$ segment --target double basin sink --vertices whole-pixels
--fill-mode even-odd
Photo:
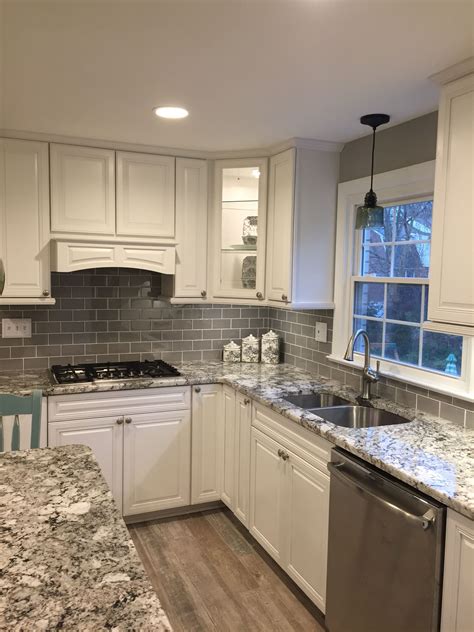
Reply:
[[[286,395],[284,400],[317,415],[327,421],[339,426],[351,428],[365,428],[409,423],[409,420],[391,412],[375,408],[355,405],[350,402],[331,393],[311,393],[307,394]]]

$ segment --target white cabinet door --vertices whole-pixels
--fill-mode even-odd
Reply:
[[[125,418],[124,432],[123,501],[123,512],[125,516],[189,505],[190,499],[190,449],[191,427],[189,411],[173,411],[134,415]]]
[[[176,264],[174,297],[206,298],[208,292],[207,283],[207,248],[208,244],[207,233],[208,222],[207,217],[208,210],[207,203],[207,162],[203,160],[177,158],[176,163],[176,253],[177,257]]]
[[[270,159],[267,232],[267,264],[266,275],[267,299],[284,303],[291,301],[292,250],[293,246],[293,223],[296,149],[290,149],[275,156]]]
[[[49,191],[48,168],[48,147],[47,143],[5,139],[0,139],[0,257],[5,269],[5,286],[2,298],[31,298],[49,296],[50,288],[49,245]]]
[[[235,430],[236,414],[236,394],[234,390],[227,386],[223,386],[223,430],[224,434],[223,441],[223,471],[221,499],[230,509],[234,510],[235,498],[235,480],[234,482],[235,470],[236,440]]]
[[[444,571],[441,632],[472,632],[474,625],[474,521],[451,510],[448,511],[446,534],[445,564]]]
[[[285,503],[286,539],[285,569],[290,576],[321,610],[325,613],[328,527],[329,515],[329,476],[289,451],[289,458],[286,462],[287,494]]]
[[[88,235],[94,234],[105,235],[115,235],[115,155],[113,150],[55,144],[50,144],[51,172],[51,232],[70,233]]]
[[[234,490],[234,512],[237,518],[247,527],[249,526],[249,506],[250,484],[250,458],[251,436],[251,413],[252,409],[251,400],[241,393],[237,393],[235,400],[234,462],[234,471],[235,475]]]
[[[222,387],[218,385],[204,385],[193,388],[192,409],[192,482],[191,503],[195,504],[220,500],[222,485],[223,445]]]
[[[48,424],[48,446],[53,447],[74,444],[82,444],[91,448],[99,464],[105,479],[109,486],[120,511],[122,506],[122,479],[123,417],[114,418],[105,417],[93,419],[73,421],[53,422]]]
[[[474,202],[473,198],[474,162],[474,73],[443,87],[439,115],[431,253],[428,316],[429,320],[458,325],[474,326]]]
[[[282,518],[285,489],[284,490],[285,464],[277,453],[282,446],[253,427],[251,433],[251,462],[250,485],[250,532],[256,539],[277,562],[282,563],[284,552],[284,526]]]
[[[126,152],[117,152],[117,235],[124,236],[139,236],[147,238],[173,238],[175,234],[175,161],[174,157]]]

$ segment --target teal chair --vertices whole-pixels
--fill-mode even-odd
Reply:
[[[38,448],[40,443],[41,420],[42,390],[34,390],[30,396],[18,396],[6,394],[0,394],[0,452],[5,451],[4,442],[4,431],[3,416],[14,416],[11,444],[11,450],[20,450],[20,422],[19,415],[30,414],[32,419],[31,426],[30,448]]]

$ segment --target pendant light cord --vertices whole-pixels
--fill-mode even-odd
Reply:
[[[374,166],[375,145],[375,139],[376,127],[373,127],[373,138],[372,145],[371,166],[371,176],[370,187],[370,191],[373,192],[373,186]]]

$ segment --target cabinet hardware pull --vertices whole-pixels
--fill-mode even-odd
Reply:
[[[284,453],[283,450],[280,449],[279,448],[277,453],[280,458],[282,457]]]
[[[206,290],[202,290],[201,293],[201,297],[205,298],[207,296],[207,292]]]
[[[43,290],[42,294],[44,297],[48,297],[49,295],[49,291],[47,290]]]
[[[201,387],[197,386],[196,386],[194,390],[195,390],[196,393],[200,393],[201,391]]]
[[[124,420],[124,418],[123,417],[119,417],[116,421],[117,424],[119,425],[123,424]]]
[[[263,295],[262,292],[258,292],[257,291],[256,296],[259,300],[263,299]]]
[[[283,301],[287,302],[288,300],[288,296],[286,294],[282,294],[282,301]]]
[[[245,400],[244,398],[244,404],[247,405],[250,403],[250,399],[246,398]]]
[[[284,451],[283,451],[282,455],[282,459],[285,461],[289,460],[289,458],[290,458],[288,453]]]
[[[126,417],[125,419],[125,423],[128,424],[130,424],[132,422],[132,418],[130,417]]]

